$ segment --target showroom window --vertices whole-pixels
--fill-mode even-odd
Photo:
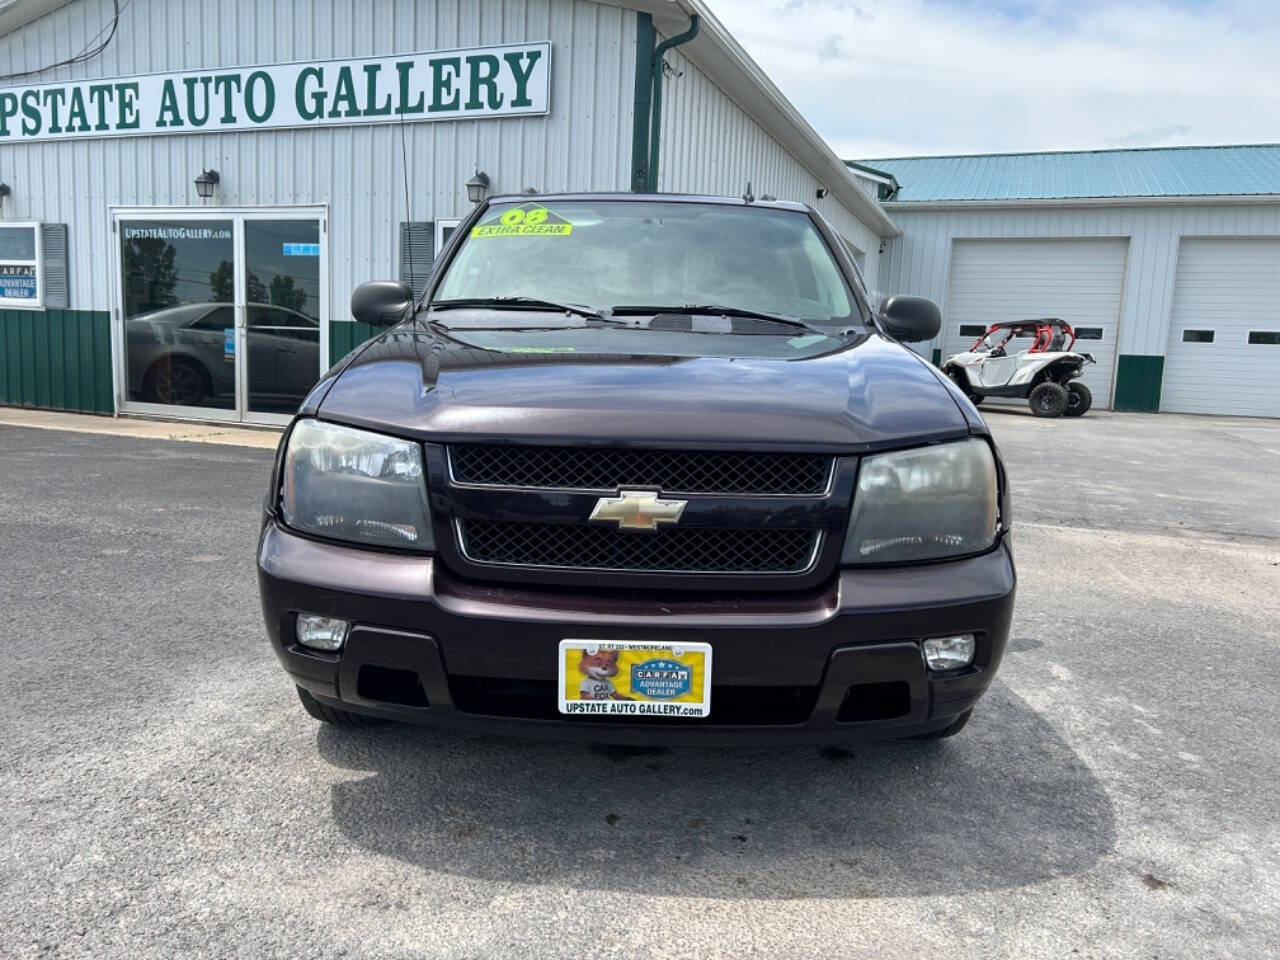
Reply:
[[[460,224],[462,220],[439,220],[435,222],[435,248],[437,252],[443,249],[450,239]]]
[[[7,223],[0,227],[0,307],[11,307],[37,309],[44,307],[43,273],[41,266],[41,240],[39,223]]]
[[[1215,331],[1210,329],[1188,329],[1183,331],[1182,336],[1182,342],[1187,343],[1212,343],[1214,340]]]

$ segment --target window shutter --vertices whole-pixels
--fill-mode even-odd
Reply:
[[[400,222],[400,279],[410,287],[416,298],[425,291],[431,272],[434,259],[434,224],[430,221]]]
[[[67,309],[69,305],[69,286],[68,233],[67,225],[46,223],[40,225],[43,262],[44,307],[55,309]]]

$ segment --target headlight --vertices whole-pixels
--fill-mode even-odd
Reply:
[[[979,552],[993,545],[998,525],[998,495],[995,462],[990,446],[979,438],[866,457],[862,462],[842,559],[845,564],[893,563],[929,560]]]
[[[361,430],[312,420],[301,420],[293,427],[284,463],[281,505],[285,523],[298,530],[323,536],[375,545],[429,550],[434,548],[424,477],[421,448],[418,444]]]

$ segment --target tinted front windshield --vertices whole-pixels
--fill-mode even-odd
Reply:
[[[524,297],[603,308],[631,305],[674,307],[711,304],[792,316],[819,322],[849,321],[854,313],[849,292],[826,245],[806,214],[782,210],[709,204],[595,200],[531,201],[493,204],[465,240],[435,295],[435,300],[506,297]]]

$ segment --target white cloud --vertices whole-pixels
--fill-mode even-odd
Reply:
[[[1123,136],[1107,138],[1104,142],[1106,146],[1111,147],[1149,146],[1185,137],[1190,133],[1191,129],[1187,124],[1171,124],[1165,126],[1151,129],[1137,130]]]
[[[814,126],[843,157],[864,158],[950,153],[1093,148],[1111,145],[1277,142],[1280,113],[1280,22],[1271,3],[1256,0],[1105,2],[950,0],[710,0],[716,14]]]

